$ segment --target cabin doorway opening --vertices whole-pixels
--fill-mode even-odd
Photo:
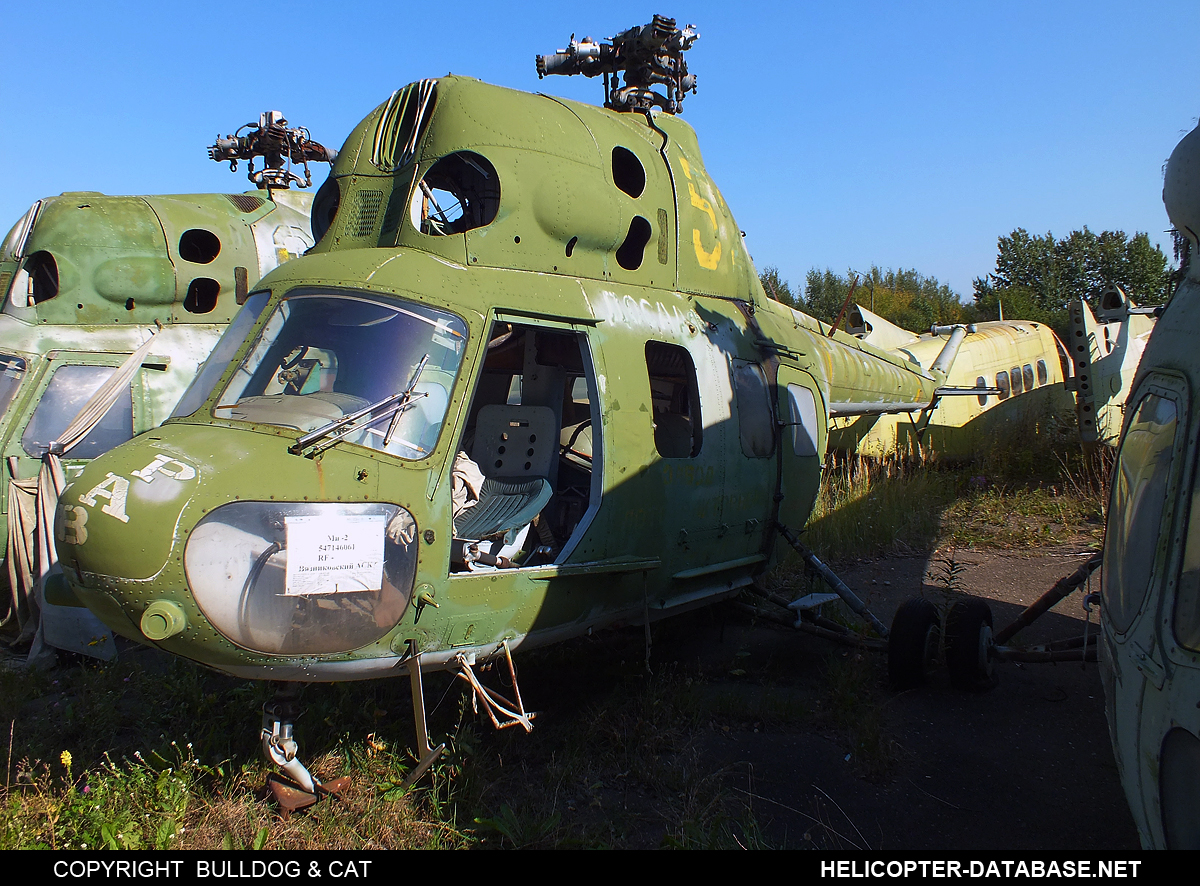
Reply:
[[[527,568],[563,562],[571,555],[598,508],[600,495],[601,427],[598,390],[586,334],[570,327],[497,320],[491,327],[486,352],[452,468],[454,527],[451,561],[451,573]]]

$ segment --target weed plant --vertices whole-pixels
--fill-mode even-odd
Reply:
[[[727,789],[725,770],[706,764],[700,739],[713,726],[701,693],[702,677],[666,663],[647,675],[640,630],[526,654],[521,661],[536,698],[546,699],[554,717],[530,735],[494,731],[472,712],[459,682],[442,673],[426,679],[432,731],[446,739],[449,750],[415,789],[407,790],[403,781],[413,765],[411,704],[407,679],[309,686],[296,730],[306,762],[322,781],[349,774],[353,783],[343,796],[284,819],[263,790],[268,771],[258,747],[258,712],[270,689],[209,673],[186,661],[163,659],[157,652],[125,648],[122,662],[104,665],[78,658],[48,674],[20,674],[0,667],[0,698],[12,732],[0,820],[0,848],[115,849],[186,848],[373,848],[724,847],[762,843],[744,800]]]
[[[1068,443],[1054,421],[1031,417],[1005,429],[968,460],[946,461],[925,450],[879,458],[831,454],[827,461],[822,486],[805,534],[805,543],[827,561],[838,562],[893,553],[927,552],[938,547],[1016,547],[1071,543],[1099,544],[1102,537],[1108,482],[1114,459],[1107,447],[1085,452],[1077,443]],[[785,562],[784,572],[794,575],[796,567]]]

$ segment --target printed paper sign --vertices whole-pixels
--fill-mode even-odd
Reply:
[[[285,517],[287,556],[285,595],[310,595],[382,590],[385,519],[382,515],[345,516],[301,516]]]

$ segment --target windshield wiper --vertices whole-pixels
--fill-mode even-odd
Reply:
[[[427,393],[414,394],[414,390],[429,359],[427,352],[420,360],[406,389],[390,395],[355,412],[334,421],[301,437],[287,449],[289,453],[297,455],[304,453],[305,457],[312,458],[328,449],[353,432],[364,429],[388,417],[393,417],[384,438],[385,447],[390,440],[401,414],[413,406],[415,399],[428,396]],[[360,420],[368,417],[369,421],[359,425]],[[303,452],[311,447],[311,451]],[[317,445],[325,440],[323,445]]]

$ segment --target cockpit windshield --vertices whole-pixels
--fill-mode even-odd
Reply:
[[[287,427],[306,432],[327,426],[403,392],[401,408],[364,416],[346,425],[345,441],[411,459],[425,458],[436,444],[467,339],[466,323],[454,315],[419,304],[343,290],[297,290],[283,299],[266,323],[256,344],[233,374],[214,407],[215,417]]]

